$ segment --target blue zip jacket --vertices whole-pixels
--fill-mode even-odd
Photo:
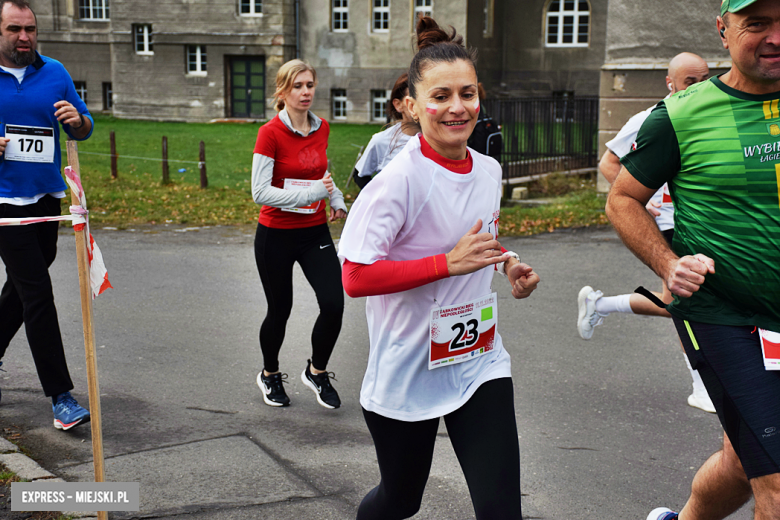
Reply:
[[[70,102],[84,117],[93,121],[86,106],[77,93],[70,75],[61,63],[53,59],[42,56],[36,52],[37,57],[35,62],[27,68],[26,74],[21,85],[14,75],[0,69],[0,136],[5,136],[6,125],[16,125],[52,128],[54,132],[54,159],[52,163],[40,163],[5,160],[5,154],[0,155],[0,197],[32,197],[36,195],[64,191],[66,187],[61,172],[61,155],[59,139],[60,134],[59,123],[54,115],[56,109],[53,104],[62,100]],[[73,138],[69,125],[62,125],[66,133]],[[91,135],[91,131],[84,139]]]

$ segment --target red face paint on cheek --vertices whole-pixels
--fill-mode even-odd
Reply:
[[[474,105],[475,111],[478,114],[480,111],[480,106],[479,99],[477,98]]]
[[[431,114],[436,115],[438,110],[438,105],[434,103],[428,103],[426,106],[426,111]]]

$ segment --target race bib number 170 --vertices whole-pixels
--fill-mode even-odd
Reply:
[[[41,163],[52,163],[54,159],[55,148],[54,147],[54,128],[25,126],[5,124],[5,138],[9,139],[4,154],[6,160]]]
[[[430,330],[429,370],[472,360],[489,353],[494,349],[497,319],[497,297],[496,292],[474,300],[446,307],[431,309]]]

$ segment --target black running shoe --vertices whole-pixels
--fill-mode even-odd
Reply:
[[[335,375],[331,372],[324,372],[320,374],[313,374],[310,370],[312,360],[308,360],[306,369],[301,373],[301,379],[304,384],[314,391],[319,404],[326,408],[333,409],[340,407],[341,402],[337,392],[330,383],[330,379],[336,380]]]
[[[285,406],[289,406],[290,400],[285,391],[283,384],[287,382],[288,374],[277,373],[266,377],[261,369],[257,377],[257,383],[262,392],[264,401],[268,405],[278,407]]]

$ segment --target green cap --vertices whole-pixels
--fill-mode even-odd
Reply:
[[[756,2],[758,0],[722,0],[721,11],[721,17],[727,12],[737,12],[742,9]]]

